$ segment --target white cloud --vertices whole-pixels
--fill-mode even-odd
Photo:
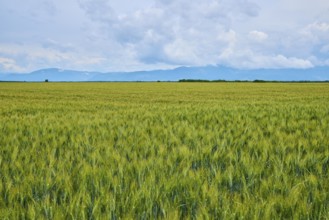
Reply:
[[[254,30],[255,31],[250,31],[248,35],[248,37],[252,40],[256,41],[261,42],[267,39],[268,37],[269,36],[265,33],[260,31]]]
[[[24,69],[16,64],[16,61],[14,59],[10,59],[5,57],[0,57],[0,70],[2,70],[6,72],[10,72],[11,71],[16,72],[20,72],[24,71]]]
[[[224,42],[226,45],[231,46],[229,45],[234,45],[236,43],[237,39],[237,33],[233,30],[231,29],[226,32],[224,32],[218,33],[217,40],[221,42]]]
[[[2,58],[0,62],[5,70],[17,72],[22,72],[31,71],[42,68],[53,67],[60,67],[72,69],[93,70],[91,66],[96,66],[101,64],[107,61],[104,57],[88,54],[90,55],[83,55],[86,53],[81,53],[78,51],[64,51],[58,50],[54,48],[47,48],[37,45],[19,45],[15,44],[7,45],[0,45],[0,54]],[[21,61],[17,64],[16,60]]]
[[[293,57],[287,57],[281,54],[275,55],[258,54],[249,49],[242,50],[231,48],[229,48],[223,52],[220,57],[221,61],[225,64],[231,66],[250,69],[257,68],[299,68],[303,69],[306,68],[310,68],[314,66],[311,61],[305,59]]]
[[[313,67],[313,64],[308,60],[298,58],[294,57],[286,57],[282,55],[276,55],[276,56],[268,58],[269,64],[268,66],[274,66],[278,68],[309,68]]]
[[[300,31],[301,35],[306,39],[312,42],[313,43],[321,43],[324,41],[328,42],[329,40],[329,23],[321,22],[315,22],[310,24],[309,24]]]
[[[316,23],[311,23],[313,24],[308,25],[307,29],[310,31],[315,31],[313,30],[317,31],[324,32],[329,32],[329,24],[324,22],[318,23],[320,22],[314,22]]]
[[[190,65],[192,64],[196,64],[199,60],[197,56],[197,48],[189,42],[187,42],[181,39],[178,39],[173,42],[164,46],[164,52],[167,58],[166,59],[172,63],[182,64],[186,64]]]

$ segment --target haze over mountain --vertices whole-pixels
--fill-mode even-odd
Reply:
[[[82,71],[66,70],[55,68],[43,69],[29,73],[21,74],[16,73],[8,74],[0,74],[0,81],[45,81],[46,79],[50,81],[177,81],[183,79],[223,80],[259,80],[291,81],[325,81],[329,80],[329,67],[318,67],[303,69],[295,69],[291,68],[281,69],[254,69],[250,70],[246,69],[238,69],[221,66],[205,66],[201,67],[183,67],[167,70],[137,71],[133,72],[112,72],[106,73]]]

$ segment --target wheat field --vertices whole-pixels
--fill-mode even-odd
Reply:
[[[329,219],[329,83],[0,83],[0,219],[286,219]]]

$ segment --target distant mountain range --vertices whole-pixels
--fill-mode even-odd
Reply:
[[[43,69],[29,73],[0,74],[0,81],[45,81],[46,79],[49,81],[97,81],[177,81],[183,79],[221,80],[233,81],[236,80],[247,80],[251,81],[255,80],[278,81],[325,81],[329,80],[329,67],[319,67],[304,69],[262,69],[244,70],[221,66],[205,66],[201,67],[180,67],[175,69],[165,70],[142,71],[130,72],[112,72],[106,73],[82,71],[65,70],[56,68]]]

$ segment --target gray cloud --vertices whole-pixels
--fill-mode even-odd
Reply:
[[[93,22],[98,22],[102,28],[102,33],[106,35],[110,41],[115,41],[133,51],[137,59],[146,63],[170,63],[174,65],[187,65],[212,63],[216,63],[220,51],[224,49],[226,41],[222,41],[221,35],[226,35],[230,30],[232,20],[247,19],[258,14],[259,7],[255,4],[246,0],[223,1],[217,0],[197,0],[192,2],[187,0],[165,1],[158,1],[151,7],[138,10],[131,14],[120,16],[111,16],[115,14],[109,4],[109,1],[103,0],[98,0],[96,4],[92,1],[80,1],[80,4],[89,16]]]
[[[54,2],[50,0],[44,0],[40,2],[41,11],[45,11],[43,12],[49,15],[54,16],[58,13],[57,8]]]
[[[116,19],[116,15],[110,5],[110,1],[106,0],[78,0],[80,6],[92,20],[97,21],[104,23],[110,23]]]

